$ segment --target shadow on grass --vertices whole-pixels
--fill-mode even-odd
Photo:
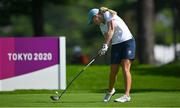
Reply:
[[[149,92],[180,92],[180,89],[131,89],[131,93],[136,93]],[[99,93],[106,93],[107,89],[101,89],[97,90],[93,90],[92,92]],[[119,93],[124,93],[124,89],[116,89],[116,92]]]
[[[156,75],[163,76],[176,77],[180,77],[180,61],[176,61],[178,62],[174,62],[160,67],[148,66],[147,65],[145,66],[134,67],[132,68],[133,72],[132,74],[147,75]]]

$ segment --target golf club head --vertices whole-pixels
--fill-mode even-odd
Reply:
[[[60,99],[59,96],[50,96],[50,98],[54,101],[58,101]]]

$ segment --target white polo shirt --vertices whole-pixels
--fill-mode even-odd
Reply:
[[[110,20],[114,20],[115,28],[114,33],[112,39],[112,43],[111,43],[112,45],[124,42],[125,41],[132,39],[133,37],[129,29],[123,20],[117,15],[113,15],[108,11],[107,10],[104,14],[105,24],[101,23],[100,26],[101,31],[103,34],[104,35],[108,30],[108,26],[107,22],[112,21]]]

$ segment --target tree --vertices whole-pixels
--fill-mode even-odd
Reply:
[[[42,36],[44,33],[44,28],[43,30],[44,25],[43,10],[43,1],[41,0],[32,0],[32,22],[34,31],[34,35],[37,36]]]
[[[154,39],[153,26],[154,10],[154,4],[153,0],[138,0],[138,4],[137,2],[138,8],[137,10],[138,30],[137,43],[138,53],[139,51],[138,56],[140,63],[151,64],[155,63],[154,62]]]
[[[164,9],[168,9],[172,11],[173,19],[173,23],[172,32],[173,30],[172,38],[173,42],[172,42],[174,46],[174,53],[175,59],[173,60],[178,60],[179,55],[180,56],[177,50],[177,43],[179,42],[178,38],[179,39],[178,37],[180,32],[180,22],[178,20],[180,17],[180,1],[178,0],[156,0],[155,2],[156,8],[156,12],[160,11]]]
[[[179,0],[175,0],[172,4],[172,11],[174,19],[173,24],[173,40],[174,48],[175,60],[178,60],[177,43],[178,28],[180,27],[180,24],[178,20],[180,17],[180,6],[179,8],[180,4]]]
[[[44,4],[51,3],[63,5],[66,5],[71,4],[76,2],[72,0],[64,0],[66,1],[60,0],[41,0],[0,0],[0,25],[3,28],[7,26],[11,26],[11,17],[14,15],[18,15],[16,16],[23,15],[30,16],[32,19],[32,26],[34,31],[34,35],[37,36],[42,36],[44,33],[44,17],[43,10]]]

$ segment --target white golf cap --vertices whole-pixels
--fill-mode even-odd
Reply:
[[[90,10],[88,14],[88,24],[91,24],[92,22],[92,20],[93,16],[94,16],[99,13],[99,9],[95,8],[94,8]]]

